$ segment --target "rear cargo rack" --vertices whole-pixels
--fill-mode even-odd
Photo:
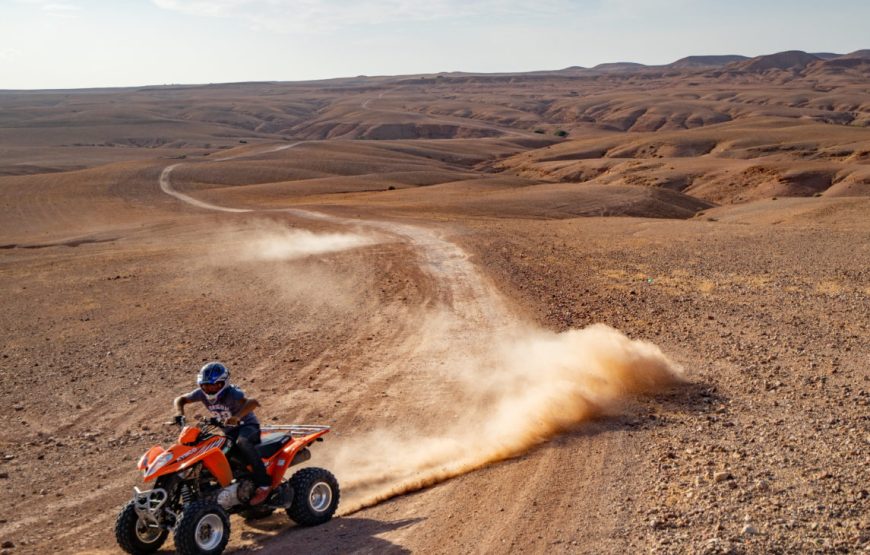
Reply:
[[[307,435],[330,430],[331,426],[321,425],[309,425],[300,424],[296,425],[271,425],[261,426],[261,433],[282,432],[288,433],[292,436],[298,436]]]

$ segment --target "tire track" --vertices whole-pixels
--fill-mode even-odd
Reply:
[[[404,417],[390,428],[358,433],[343,441],[323,458],[341,479],[346,493],[341,514],[346,515],[396,496],[427,487],[521,453],[601,413],[614,409],[627,395],[653,392],[680,381],[680,371],[652,344],[631,340],[616,330],[600,325],[555,335],[519,318],[495,287],[472,264],[467,254],[438,230],[394,222],[343,218],[301,209],[238,209],[202,202],[172,189],[171,174],[176,165],[166,168],[161,175],[162,191],[201,209],[255,213],[280,213],[393,235],[412,246],[424,272],[434,280],[434,302],[402,325],[408,330],[385,357],[383,368],[360,367],[362,372],[372,371],[391,379],[403,402],[397,409]],[[220,159],[227,160],[278,150],[272,149]],[[392,453],[390,460],[384,460],[382,453]]]

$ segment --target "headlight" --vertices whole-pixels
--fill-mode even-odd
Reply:
[[[173,454],[169,452],[166,452],[155,459],[153,463],[147,469],[144,474],[146,478],[161,468],[169,463],[173,458]]]

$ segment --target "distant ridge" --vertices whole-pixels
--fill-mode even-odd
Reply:
[[[865,49],[821,61],[808,66],[806,72],[815,73],[841,73],[844,71],[858,71],[866,74],[870,74],[870,50]]]
[[[828,60],[837,58],[843,56],[843,54],[826,52],[817,53],[815,52],[810,54],[824,60]]]
[[[618,71],[642,69],[649,67],[649,66],[643,64],[631,62],[616,62],[614,63],[603,63],[597,65],[590,69],[601,71]]]
[[[743,61],[751,59],[749,57],[740,55],[696,55],[682,58],[666,66],[677,69],[689,68],[714,67],[723,66],[730,63]]]
[[[870,59],[870,49],[861,49],[842,56],[839,58],[866,58]]]
[[[794,50],[792,51],[786,51],[768,55],[759,56],[745,61],[732,63],[727,66],[729,69],[740,70],[750,72],[760,72],[777,69],[782,70],[805,69],[810,63],[821,61],[820,57],[802,51]]]

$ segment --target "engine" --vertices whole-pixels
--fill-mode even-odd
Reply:
[[[221,490],[218,494],[217,499],[218,504],[226,510],[231,508],[237,505],[247,503],[252,497],[254,493],[255,487],[254,483],[250,480],[242,479]]]

